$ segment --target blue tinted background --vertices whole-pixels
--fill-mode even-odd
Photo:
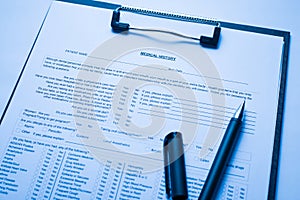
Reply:
[[[171,1],[165,0],[153,0],[149,1],[141,0],[114,0],[115,3],[182,13],[193,15],[213,17],[223,21],[227,21],[247,24],[272,28],[290,31],[292,36],[291,43],[288,77],[284,121],[284,128],[282,136],[281,157],[278,185],[278,199],[300,199],[300,192],[298,184],[298,180],[300,180],[300,164],[299,153],[300,133],[298,125],[299,120],[298,115],[300,112],[300,76],[300,26],[299,22],[300,16],[300,3],[295,0],[267,0],[263,1],[259,0],[246,1],[232,0],[222,1],[212,0],[208,1],[200,0],[175,0]],[[0,25],[1,29],[0,36],[0,99],[0,114],[2,112],[11,92],[36,36],[41,25],[48,8],[51,4],[51,0],[11,0],[2,2],[0,8]]]

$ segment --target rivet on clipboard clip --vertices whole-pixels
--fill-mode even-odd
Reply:
[[[163,12],[130,7],[124,7],[122,6],[113,11],[112,19],[111,21],[111,25],[113,32],[118,33],[131,30],[145,31],[160,32],[174,35],[185,38],[199,41],[201,46],[214,49],[218,48],[220,35],[221,31],[220,22],[214,20],[203,18],[189,16]],[[210,25],[214,25],[213,37],[205,36],[200,36],[200,38],[185,35],[171,31],[159,29],[154,29],[130,27],[131,26],[127,23],[120,22],[120,13],[121,9],[123,11],[150,16],[170,19],[175,20],[185,21],[194,23],[198,23]]]

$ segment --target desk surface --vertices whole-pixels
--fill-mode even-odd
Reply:
[[[300,80],[298,77],[300,73],[300,58],[297,51],[300,45],[300,28],[298,25],[299,14],[296,0],[280,1],[263,1],[256,0],[249,2],[241,2],[236,0],[232,0],[222,3],[214,1],[194,1],[189,4],[181,0],[172,1],[171,5],[169,1],[162,1],[152,2],[126,0],[128,1],[114,0],[115,3],[143,7],[189,14],[213,17],[223,21],[229,21],[284,30],[290,31],[292,36],[290,50],[290,57],[288,69],[288,78],[285,107],[284,122],[282,138],[280,167],[278,183],[278,199],[295,199],[300,196],[300,192],[297,185],[300,178],[298,171],[300,167],[300,162],[296,158],[300,152],[298,149],[298,141],[300,141],[300,136],[297,128],[297,114],[300,113],[300,102],[297,98],[300,96],[298,86],[300,86]],[[0,35],[1,50],[0,59],[2,64],[0,76],[0,111],[2,112],[27,56],[44,17],[52,0],[33,1],[35,0],[19,1],[13,0],[2,3],[0,10],[0,24],[2,28]]]

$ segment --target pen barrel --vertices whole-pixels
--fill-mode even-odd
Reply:
[[[187,199],[188,197],[187,185],[186,176],[185,164],[184,153],[183,142],[182,138],[181,133],[177,132],[174,132],[169,134],[169,136],[172,135],[172,137],[168,142],[165,148],[168,153],[167,154],[167,162],[165,162],[165,163],[167,170],[168,174],[165,174],[166,178],[166,179],[169,182],[167,183],[170,187],[170,194],[173,200],[174,199]]]
[[[239,134],[242,123],[242,121],[238,119],[234,118],[232,118],[229,123],[222,140],[215,157],[212,165],[210,169],[206,180],[200,194],[199,199],[200,200],[209,200],[214,198],[218,191],[219,185],[222,179],[222,175],[223,175],[226,169],[228,162],[230,159],[235,146],[238,139]]]

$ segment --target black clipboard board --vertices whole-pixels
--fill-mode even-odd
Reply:
[[[203,23],[208,24],[214,26],[219,26],[225,28],[242,31],[274,36],[282,38],[283,42],[282,54],[280,87],[277,112],[273,152],[269,186],[268,199],[275,199],[276,195],[276,191],[278,171],[279,160],[280,154],[280,149],[282,129],[285,96],[288,62],[290,42],[290,32],[286,31],[279,30],[261,27],[241,24],[234,23],[230,22],[220,21],[217,23],[213,21],[200,21],[197,23]],[[182,18],[179,16],[169,16],[162,13],[148,12],[144,13],[143,10],[134,10],[124,6],[124,10],[128,12],[133,12],[136,14],[140,14],[152,16],[157,17],[165,18],[174,20],[189,21],[189,19]],[[76,3],[85,5],[111,9],[115,10],[123,6],[115,4],[110,4],[101,2],[89,1],[67,0],[64,2]]]

